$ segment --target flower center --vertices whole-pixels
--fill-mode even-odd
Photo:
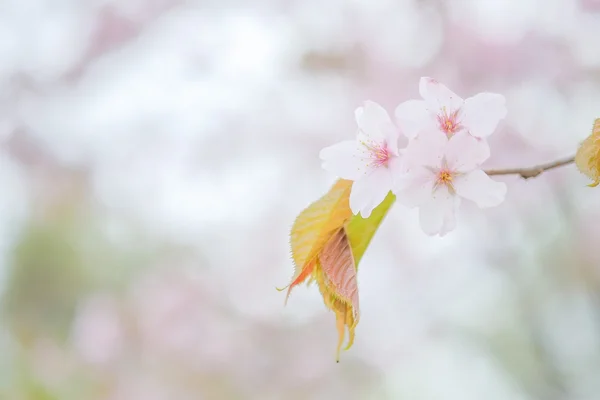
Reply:
[[[456,174],[454,173],[446,167],[443,167],[437,174],[437,178],[435,183],[434,188],[437,188],[443,185],[447,187],[450,193],[454,193],[453,179]]]
[[[453,111],[455,112],[448,113],[446,107],[443,107],[440,114],[437,115],[437,119],[441,130],[446,133],[446,135],[450,137],[462,128],[462,127],[458,118],[459,110]]]
[[[367,160],[368,160],[367,165],[369,167],[374,167],[376,168],[384,166],[387,167],[389,161],[392,155],[385,142],[381,143],[381,144],[370,141],[368,142],[360,142],[366,148],[368,153]]]
[[[451,183],[453,178],[451,172],[447,171],[448,170],[443,170],[442,172],[441,170],[438,176],[438,183],[443,184],[447,184]]]

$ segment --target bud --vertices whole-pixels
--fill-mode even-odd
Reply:
[[[594,187],[600,185],[600,118],[595,120],[592,132],[590,136],[586,138],[579,148],[576,154],[575,161],[577,167],[581,172],[594,181],[587,186]]]

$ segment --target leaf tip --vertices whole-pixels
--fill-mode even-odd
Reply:
[[[343,344],[345,333],[345,315],[339,314],[341,313],[336,313],[336,325],[338,332],[338,343],[336,349],[336,362],[339,362],[341,349]]]

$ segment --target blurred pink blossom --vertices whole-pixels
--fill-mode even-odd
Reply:
[[[119,304],[116,299],[107,294],[96,294],[84,300],[79,307],[73,325],[71,337],[74,349],[85,362],[98,365],[105,365],[117,361],[125,347],[125,335],[123,323],[120,313]]]

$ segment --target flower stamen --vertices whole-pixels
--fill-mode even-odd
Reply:
[[[442,185],[445,185],[452,194],[454,191],[453,180],[455,176],[455,173],[446,168],[442,168],[437,174],[437,178],[434,187],[436,188]]]
[[[449,138],[463,128],[458,119],[459,110],[453,111],[455,112],[448,113],[446,107],[442,107],[441,114],[437,114],[437,120],[441,129]]]
[[[448,184],[452,182],[452,174],[448,171],[441,171],[439,175],[438,176],[438,183],[443,184]]]
[[[368,143],[364,141],[361,141],[361,144],[366,148],[368,153],[367,156],[367,167],[379,168],[380,167],[387,167],[389,161],[392,155],[385,142],[381,143],[381,144],[373,142]]]

